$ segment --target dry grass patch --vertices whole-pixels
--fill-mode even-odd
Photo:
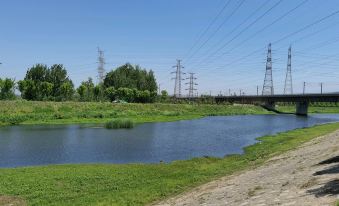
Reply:
[[[22,198],[11,196],[0,195],[0,206],[25,206],[27,205],[25,201]]]

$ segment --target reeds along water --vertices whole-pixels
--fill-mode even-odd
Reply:
[[[126,129],[132,128],[134,127],[134,123],[133,120],[129,119],[114,119],[110,121],[105,124],[105,128],[109,129],[113,129],[128,128]]]

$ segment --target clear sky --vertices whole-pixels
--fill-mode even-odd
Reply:
[[[247,94],[255,94],[257,85],[261,88],[264,78],[267,44],[272,41],[273,57],[273,77],[276,94],[283,92],[288,46],[292,45],[292,74],[295,93],[302,92],[302,83],[306,81],[306,92],[320,92],[319,82],[324,82],[324,92],[339,91],[339,12],[321,21],[317,21],[339,10],[339,0],[165,0],[0,0],[0,63],[0,77],[9,77],[18,80],[23,78],[27,69],[37,63],[51,64],[58,63],[64,64],[76,86],[89,77],[97,78],[97,46],[105,51],[106,71],[128,62],[153,70],[161,88],[173,93],[174,83],[171,79],[176,59],[183,59],[184,72],[196,72],[198,93],[225,93],[229,90],[239,93],[240,88]]]

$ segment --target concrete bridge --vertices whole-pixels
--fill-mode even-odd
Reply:
[[[217,103],[227,102],[231,103],[248,104],[258,104],[265,108],[265,109],[280,113],[275,108],[275,104],[281,102],[292,103],[296,103],[296,108],[295,115],[308,115],[308,107],[310,103],[323,102],[330,102],[335,103],[339,102],[339,94],[331,94],[306,94],[284,95],[263,95],[229,96],[217,96],[213,97]]]

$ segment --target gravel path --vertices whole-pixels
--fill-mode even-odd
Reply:
[[[206,205],[213,206],[217,205],[242,206],[253,205],[257,206],[276,205],[288,206],[289,205],[295,205],[299,206],[306,205],[333,206],[339,198],[339,131],[317,138],[305,144],[294,150],[273,158],[263,165],[253,170],[247,171],[236,175],[225,177],[215,181],[206,184],[192,190],[187,193],[174,197],[156,204],[166,206],[179,205]],[[330,160],[322,164],[318,164],[326,160]]]

